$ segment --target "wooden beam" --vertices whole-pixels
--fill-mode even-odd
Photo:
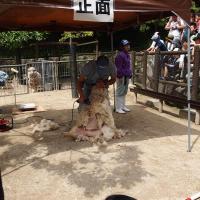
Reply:
[[[200,63],[200,48],[197,46],[195,46],[194,57],[194,66],[193,70],[192,85],[192,100],[197,100],[198,96],[199,84],[199,79]]]

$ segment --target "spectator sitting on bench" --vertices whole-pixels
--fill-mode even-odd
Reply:
[[[180,56],[178,55],[172,55],[165,59],[166,61],[164,67],[164,79],[171,80],[177,80],[175,79],[180,78],[178,71],[179,69],[179,60]],[[173,51],[179,51],[182,47],[181,43],[179,39],[174,39],[172,43],[173,47]]]

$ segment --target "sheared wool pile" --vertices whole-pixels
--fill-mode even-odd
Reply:
[[[111,139],[123,137],[126,133],[127,132],[116,128],[113,117],[111,107],[109,102],[108,93],[107,89],[101,89],[94,87],[92,88],[91,94],[90,105],[89,105],[79,113],[78,118],[76,122],[76,124],[69,132],[64,135],[66,136],[70,136],[76,139],[76,141],[89,141],[93,143],[102,144],[106,144],[106,142],[111,140]]]
[[[33,127],[33,129],[32,133],[41,132],[49,131],[58,129],[59,127],[60,126],[56,123],[50,120],[42,119],[40,123],[38,124],[34,124],[30,127]]]

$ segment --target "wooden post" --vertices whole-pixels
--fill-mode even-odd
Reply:
[[[159,84],[160,68],[160,52],[161,51],[157,50],[155,52],[155,60],[153,74],[154,72],[153,76],[153,80],[154,84],[153,83],[153,88],[155,92],[158,92]]]
[[[159,112],[162,113],[163,111],[163,100],[159,100]]]
[[[133,74],[132,79],[132,84],[134,84],[135,72],[135,68],[136,56],[136,52],[134,51],[132,51],[132,70]]]
[[[98,58],[99,54],[99,42],[97,40],[96,47],[96,60]]]
[[[200,125],[200,110],[196,110],[195,123],[196,125]]]
[[[77,82],[78,72],[77,68],[76,53],[76,44],[72,43],[72,41],[70,38],[70,51],[71,55],[70,58],[71,74],[72,78],[71,82],[72,90],[72,98],[78,98],[77,87]]]
[[[37,42],[35,45],[35,59],[36,61],[39,57],[39,46]]]
[[[200,62],[200,48],[197,46],[195,46],[194,57],[194,67],[193,71],[192,84],[192,100],[197,100],[198,94],[199,78]]]
[[[134,92],[134,103],[137,104],[138,102],[138,97],[137,92]]]
[[[147,74],[147,54],[148,54],[146,50],[143,55],[143,62],[142,60],[143,69],[142,84],[142,88],[145,89],[146,89]]]
[[[114,40],[113,33],[112,31],[110,36],[111,36],[110,40],[111,38],[111,49],[112,63],[114,64],[115,63],[114,52]],[[113,92],[114,106],[114,113],[116,110],[116,95],[115,82],[113,85]]]

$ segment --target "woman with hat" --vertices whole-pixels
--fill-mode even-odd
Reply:
[[[116,112],[122,114],[123,114],[130,111],[125,105],[125,98],[127,94],[128,90],[129,79],[132,77],[131,62],[130,56],[129,53],[130,48],[130,44],[128,40],[122,40],[120,44],[120,50],[118,54],[115,59],[115,63],[117,70],[117,78],[116,101]]]

